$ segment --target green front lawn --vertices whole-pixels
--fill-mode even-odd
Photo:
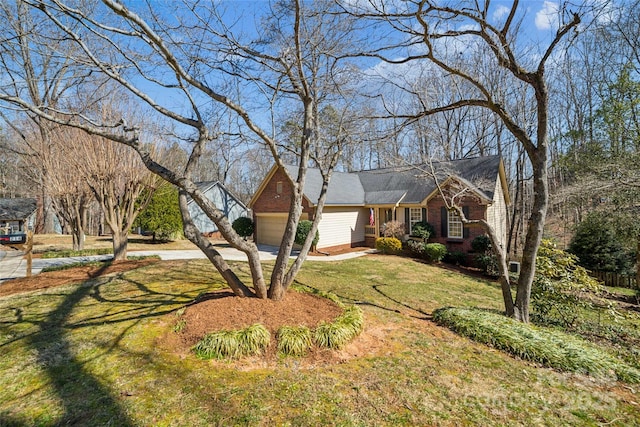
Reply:
[[[442,306],[471,306],[492,309],[502,308],[500,288],[495,284],[405,258],[372,256],[337,263],[307,263],[298,278],[299,284],[334,293],[345,302],[357,303],[365,313],[365,331],[344,350],[345,362],[331,365],[297,363],[298,359],[283,359],[278,366],[263,366],[255,362],[251,369],[241,369],[243,362],[212,362],[176,355],[158,345],[157,338],[175,327],[175,312],[200,294],[223,286],[220,278],[205,260],[162,262],[123,274],[45,291],[0,298],[0,425],[114,425],[118,426],[305,425],[639,425],[640,408],[635,386],[539,367],[459,336],[431,321],[432,312]]]

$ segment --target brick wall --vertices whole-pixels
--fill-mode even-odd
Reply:
[[[254,203],[252,207],[254,213],[288,213],[290,206],[292,194],[292,185],[282,170],[278,169],[267,183],[259,197]],[[309,214],[309,218],[312,219],[313,213],[313,208],[310,208],[307,200],[303,198],[303,212]],[[281,182],[282,191],[278,194],[278,182]]]
[[[441,228],[442,220],[442,209],[445,205],[441,197],[439,196],[428,201],[428,222],[433,225],[436,231],[436,236],[429,239],[429,242],[445,244],[450,252],[458,251],[466,253],[471,251],[471,241],[478,236],[485,233],[480,226],[465,226],[468,230],[468,238],[460,239],[451,239],[445,236],[443,237]],[[477,198],[468,198],[462,201],[462,206],[467,206],[469,210],[468,219],[486,219],[486,206],[478,204]]]

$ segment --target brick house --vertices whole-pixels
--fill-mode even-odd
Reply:
[[[409,236],[412,225],[421,221],[428,221],[437,231],[428,241],[446,244],[449,251],[469,252],[471,248],[471,240],[484,233],[480,227],[464,226],[456,212],[447,210],[434,179],[427,177],[418,168],[406,166],[347,173],[338,171],[332,175],[319,229],[320,238],[317,248],[321,250],[360,246],[373,246],[375,239],[381,236],[381,225],[389,221],[397,221],[405,225],[405,237]],[[460,203],[467,219],[486,219],[495,229],[505,246],[507,233],[507,207],[510,202],[503,162],[499,155],[432,163],[441,187],[445,192],[451,189],[467,189]],[[260,244],[279,246],[285,228],[291,197],[291,185],[283,171],[274,166],[267,175],[249,203],[255,223],[255,241]],[[303,219],[312,219],[322,183],[319,170],[310,168],[307,173],[303,204]],[[297,168],[287,166],[289,173],[296,177]]]

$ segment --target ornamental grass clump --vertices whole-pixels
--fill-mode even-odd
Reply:
[[[239,333],[238,342],[243,356],[257,355],[262,353],[262,351],[268,347],[270,343],[270,334],[266,327],[260,324],[254,324],[238,332]]]
[[[339,349],[354,338],[361,333],[363,326],[363,314],[360,308],[352,306],[344,310],[344,313],[337,318],[332,322],[323,322],[313,331],[314,341],[319,347],[335,349]]]
[[[226,330],[215,332],[208,334],[197,344],[193,348],[197,356],[202,359],[232,359],[252,355],[260,354],[270,344],[270,333],[263,325],[255,324],[244,329],[238,330]]]
[[[572,372],[603,378],[611,378],[631,383],[640,383],[640,371],[599,348],[594,344],[572,335],[555,330],[525,324],[500,314],[479,309],[461,308],[442,308],[435,311],[433,316],[436,323],[443,325],[464,336],[507,352],[521,358],[563,371]]]
[[[287,326],[283,326],[278,330],[277,337],[278,343],[277,347],[278,353],[288,356],[304,356],[312,346],[312,336],[311,331],[308,327],[302,326],[297,327]]]
[[[239,354],[239,346],[237,338],[238,334],[237,331],[226,330],[206,334],[201,341],[196,344],[193,348],[197,357],[204,360],[213,359],[238,358]]]

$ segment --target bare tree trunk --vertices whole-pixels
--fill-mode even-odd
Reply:
[[[537,253],[543,234],[548,204],[549,195],[548,188],[547,152],[546,135],[541,134],[542,140],[538,141],[538,148],[535,153],[531,153],[530,156],[534,172],[533,183],[534,197],[531,215],[528,221],[527,231],[523,253],[521,267],[516,296],[514,317],[523,322],[529,322],[529,308],[531,289],[535,274]],[[545,132],[546,127],[540,126],[541,132]]]
[[[208,239],[205,239],[193,223],[192,219],[187,206],[187,196],[184,191],[180,191],[179,196],[179,204],[183,220],[184,235],[203,252],[221,275],[232,290],[236,296],[243,297],[253,296],[254,294],[241,280],[233,271]],[[266,287],[263,279],[256,286],[255,281],[256,276],[254,275],[255,296],[262,298],[266,298]],[[259,258],[256,248],[255,254],[247,254],[252,272],[257,259],[259,267]],[[262,270],[259,268],[259,277],[262,278]]]
[[[123,261],[127,259],[128,235],[128,231],[116,230],[112,230],[113,252],[114,252],[113,259],[115,261]]]
[[[299,177],[297,183],[293,185],[293,194],[290,207],[288,220],[273,270],[267,297],[274,300],[280,300],[285,296],[287,285],[286,287],[285,278],[290,254],[293,247],[295,235],[302,211],[302,189],[304,186],[304,177]],[[299,174],[302,173],[306,174],[306,165],[302,166],[304,162],[300,162]]]
[[[55,213],[52,204],[51,198],[46,187],[42,189],[43,199],[43,228],[42,232],[45,234],[53,234],[55,231],[54,223],[54,219]]]
[[[75,227],[74,228],[72,233],[73,241],[73,250],[76,251],[80,251],[84,249],[85,234],[83,230],[81,228]]]
[[[501,288],[505,309],[505,314],[510,317],[514,317],[516,312],[513,297],[511,291],[511,283],[507,263],[507,252],[501,247],[500,240],[492,227],[484,220],[477,221],[489,237],[492,243],[492,248],[497,260],[499,275],[499,281]],[[463,222],[470,223],[475,221],[467,221],[464,215],[461,208],[459,210],[460,217],[465,219]]]

